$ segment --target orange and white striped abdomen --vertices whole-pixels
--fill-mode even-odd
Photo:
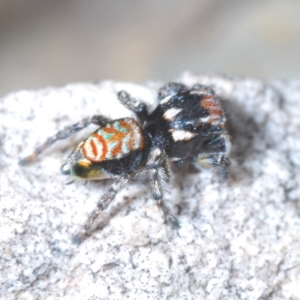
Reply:
[[[82,150],[84,157],[89,160],[93,162],[98,162],[115,159],[119,159],[129,154],[130,152],[143,149],[144,145],[144,140],[143,133],[142,129],[140,125],[135,119],[131,118],[124,118],[107,123],[105,126],[100,128],[89,137],[79,146]]]

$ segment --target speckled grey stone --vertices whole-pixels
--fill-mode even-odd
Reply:
[[[229,127],[232,135],[231,172],[227,183],[220,183],[210,171],[190,174],[177,173],[165,193],[168,204],[178,216],[182,228],[177,231],[164,224],[163,216],[153,200],[148,186],[137,182],[130,183],[118,196],[111,209],[103,218],[107,224],[78,246],[71,243],[71,238],[96,204],[98,198],[108,189],[112,181],[92,182],[86,185],[78,181],[71,185],[64,185],[69,179],[60,174],[59,168],[74,146],[85,136],[96,129],[92,127],[70,139],[58,143],[44,153],[31,165],[24,167],[18,166],[18,160],[28,154],[48,137],[60,129],[94,113],[100,113],[115,118],[130,114],[117,101],[115,92],[123,88],[150,104],[155,104],[155,91],[159,85],[152,83],[142,86],[127,83],[107,82],[100,84],[75,84],[64,87],[13,93],[0,100],[0,209],[0,299],[300,299],[300,236],[299,198],[300,192],[300,81],[262,81],[231,76],[185,74],[178,79],[189,85],[198,82],[212,86],[222,98],[230,119]]]

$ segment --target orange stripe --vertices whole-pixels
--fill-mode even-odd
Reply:
[[[130,124],[129,135],[128,148],[130,149],[134,149],[135,139],[139,138],[137,137],[135,131],[134,132],[135,127],[134,129],[135,126],[132,124]]]
[[[93,138],[91,141],[90,139],[90,143],[92,150],[92,151],[95,157],[97,157],[98,153],[97,152],[97,147]]]
[[[211,123],[217,120],[219,115],[220,117],[224,115],[224,112],[221,106],[219,101],[215,99],[211,96],[207,95],[206,94],[200,102],[200,105],[205,109],[207,110],[209,114],[212,118],[209,121],[209,123]],[[215,119],[214,117],[215,115]]]
[[[128,147],[131,149],[135,149],[135,143],[136,139],[139,139],[139,142],[138,149],[142,149],[144,146],[144,142],[142,134],[142,131],[139,123],[137,123],[134,119],[132,123],[128,123],[129,132],[130,134]]]
[[[120,128],[128,130],[126,132],[122,132],[117,130],[113,127],[105,127],[101,128],[105,133],[112,135],[109,139],[105,139],[103,135],[96,132],[92,134],[92,139],[91,137],[83,142],[81,146],[84,156],[88,159],[95,162],[100,162],[106,160],[108,156],[109,152],[109,147],[110,143],[117,143],[116,147],[111,150],[111,158],[113,159],[119,156],[123,156],[123,151],[122,147],[125,138],[128,138],[128,142],[127,147],[129,152],[136,149],[140,149],[144,147],[144,142],[140,125],[137,121],[133,120],[123,119],[124,120],[119,120],[120,124]],[[102,146],[102,153],[99,152],[98,141]],[[139,143],[136,147],[135,144],[138,139]],[[101,158],[97,159],[98,155]],[[114,125],[114,122],[110,123]]]
[[[129,132],[123,133],[125,132],[116,131],[115,140],[116,141],[118,142],[117,146],[113,149],[112,153],[115,158],[118,154],[121,154],[122,156],[122,147],[124,138],[130,134],[130,130],[128,122],[124,121],[126,120],[121,120],[120,123],[120,127],[128,130]],[[130,148],[129,150],[131,150]]]
[[[102,136],[96,133],[94,133],[93,136],[95,138],[102,144],[102,155],[100,157],[99,161],[101,161],[105,160],[106,156],[108,152],[108,148],[105,140]]]
[[[128,130],[127,136],[128,134],[128,144],[127,146],[129,150],[134,150],[134,140],[136,137],[134,135],[134,125],[130,123],[126,122],[121,122],[123,123],[122,126]]]

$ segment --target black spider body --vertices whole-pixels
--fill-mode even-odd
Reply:
[[[225,130],[225,114],[220,102],[215,96],[212,91],[201,86],[197,85],[189,89],[183,85],[172,83],[176,87],[172,90],[168,89],[168,93],[163,93],[164,97],[153,113],[149,116],[145,130],[151,132],[151,140],[156,139],[161,141],[168,157],[175,160],[180,159],[186,159],[204,152],[228,152],[230,145],[228,136],[222,138],[227,134]]]
[[[189,88],[179,83],[168,83],[161,88],[158,93],[158,105],[153,112],[149,113],[146,105],[142,102],[133,98],[125,91],[119,91],[118,96],[119,100],[129,109],[135,113],[140,122],[132,118],[126,118],[115,120],[110,120],[102,116],[96,115],[85,119],[59,132],[54,136],[50,138],[30,156],[20,161],[21,165],[29,162],[45,149],[57,140],[66,138],[92,123],[100,126],[92,135],[78,145],[61,168],[61,173],[88,180],[93,179],[116,178],[115,182],[108,191],[99,200],[96,208],[91,214],[81,230],[75,237],[75,241],[79,242],[91,231],[92,227],[99,215],[110,203],[118,192],[129,180],[137,178],[146,174],[150,180],[153,197],[166,216],[173,224],[177,225],[177,221],[163,202],[162,181],[167,181],[171,166],[179,166],[187,163],[192,164],[197,168],[211,168],[217,171],[222,177],[226,177],[229,165],[230,138],[226,130],[226,117],[220,101],[211,89],[200,85],[195,85]]]

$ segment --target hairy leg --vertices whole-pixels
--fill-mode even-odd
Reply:
[[[105,209],[109,206],[116,196],[122,189],[127,183],[130,179],[139,178],[145,171],[144,169],[140,169],[130,174],[124,175],[119,177],[116,182],[114,182],[107,192],[103,195],[101,197],[97,203],[97,209],[93,210],[79,232],[73,237],[73,243],[80,244],[95,228],[95,223],[98,218]]]
[[[148,109],[146,104],[130,96],[130,94],[123,90],[119,92],[118,93],[118,98],[121,103],[128,109],[135,113],[141,120],[145,120],[145,119],[148,115]]]
[[[200,153],[195,156],[193,163],[196,168],[201,169],[211,169],[215,171],[223,181],[227,178],[230,165],[230,161],[228,157],[230,150],[231,146],[230,137],[226,132],[218,137],[213,139],[206,145],[206,149],[204,153]]]
[[[97,204],[97,208],[91,212],[91,213],[79,232],[73,237],[73,243],[79,244],[80,243],[95,229],[95,223],[99,216],[111,203],[117,194],[125,185],[131,178],[135,176],[135,172],[133,174],[125,176],[125,175],[120,177],[109,189],[104,195],[102,195]]]
[[[85,128],[91,124],[100,125],[98,126],[103,126],[110,120],[100,115],[94,115],[94,116],[86,118],[75,124],[67,127],[64,129],[58,132],[53,136],[48,138],[40,147],[36,148],[32,154],[20,160],[19,163],[21,165],[25,165],[29,163],[35,159],[39,154],[48,148],[57,141],[63,139],[65,139]]]
[[[165,218],[171,222],[174,227],[179,227],[179,225],[178,221],[173,215],[170,210],[165,204],[163,200],[163,190],[161,185],[161,181],[159,169],[161,168],[160,163],[162,156],[164,155],[162,150],[157,147],[155,147],[151,149],[147,163],[147,166],[149,171],[150,183],[152,191],[152,195],[153,199],[157,201],[157,204],[160,209],[164,212]],[[168,172],[167,170],[166,173]]]

